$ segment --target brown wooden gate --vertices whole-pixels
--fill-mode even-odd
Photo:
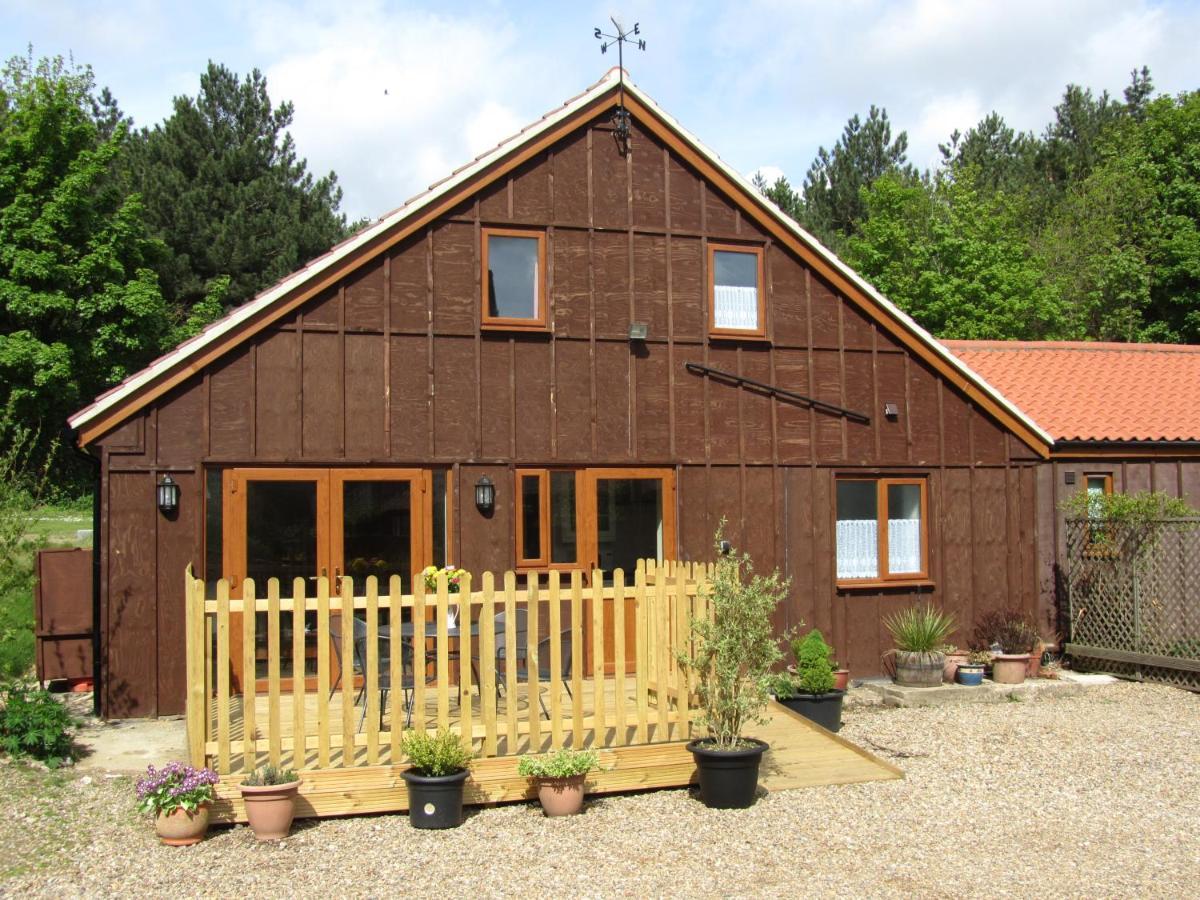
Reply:
[[[43,550],[37,553],[37,585],[35,594],[36,664],[38,679],[43,682],[61,679],[91,679],[93,675],[93,641],[92,573],[93,553],[91,549],[72,548]]]

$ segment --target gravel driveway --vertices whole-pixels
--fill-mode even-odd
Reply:
[[[151,826],[134,812],[130,779],[39,772],[14,764],[0,766],[0,894],[211,896],[449,895],[600,896],[861,896],[1194,897],[1200,870],[1200,697],[1170,688],[1122,684],[1089,689],[1084,695],[1005,704],[913,709],[862,706],[849,710],[843,734],[906,769],[906,780],[781,792],[744,811],[707,811],[685,790],[597,799],[581,817],[548,821],[533,804],[474,811],[461,829],[442,833],[413,831],[404,817],[386,816],[303,823],[285,843],[259,846],[246,828],[218,831],[198,847],[179,850],[157,845]]]

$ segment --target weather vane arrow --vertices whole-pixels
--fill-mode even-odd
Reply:
[[[617,33],[608,35],[599,27],[594,28],[594,37],[601,42],[601,53],[605,54],[611,46],[616,45],[618,50],[619,92],[619,100],[617,108],[613,114],[614,136],[623,155],[629,153],[630,125],[630,115],[624,105],[624,81],[623,48],[626,43],[644,52],[647,43],[640,36],[640,24],[635,22],[631,30],[626,30],[616,17],[609,17]]]

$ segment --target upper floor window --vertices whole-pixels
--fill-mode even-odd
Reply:
[[[545,329],[547,325],[545,286],[545,236],[542,232],[520,230],[485,228],[482,233],[482,322],[486,328]]]
[[[837,483],[836,560],[838,581],[856,581],[915,580],[927,577],[928,570],[926,483],[924,478],[884,478],[874,479],[838,478]]]
[[[710,310],[711,334],[735,337],[765,337],[765,297],[762,249],[716,244],[709,244]]]

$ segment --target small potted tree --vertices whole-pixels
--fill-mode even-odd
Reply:
[[[410,761],[410,768],[400,773],[407,785],[410,823],[414,827],[424,829],[440,829],[457,827],[462,823],[464,784],[469,774],[468,766],[474,755],[458,736],[443,729],[435,735],[420,730],[406,732],[402,743],[403,751]]]
[[[778,702],[833,733],[840,730],[842,708],[845,691],[836,688],[830,657],[830,649],[819,630],[813,629],[802,639],[792,641],[792,651],[795,658],[795,674],[777,676],[773,684]]]
[[[272,765],[267,765],[251,773],[239,786],[246,812],[247,820],[257,839],[261,841],[280,840],[288,836],[294,817],[296,799],[301,780],[294,770],[278,768]]]
[[[154,814],[156,832],[163,843],[172,846],[186,846],[199,843],[207,832],[211,805],[215,797],[214,786],[220,781],[217,772],[207,768],[196,769],[191,766],[171,761],[161,769],[149,765],[146,775],[136,783],[139,811]]]
[[[955,628],[952,616],[926,604],[906,608],[884,619],[884,624],[892,636],[896,647],[891,651],[896,661],[896,683],[901,686],[922,687],[935,687],[942,684],[946,656],[942,650],[948,636]]]
[[[549,817],[577,814],[582,810],[585,792],[585,779],[587,774],[598,767],[599,761],[596,750],[577,750],[562,748],[553,753],[544,755],[523,755],[518,762],[518,774],[534,779],[545,815]]]
[[[761,759],[769,745],[744,733],[749,724],[765,722],[764,712],[770,697],[771,668],[783,657],[771,628],[772,614],[788,588],[777,571],[768,577],[754,575],[750,556],[729,550],[722,552],[723,521],[716,535],[718,559],[708,598],[709,617],[693,620],[694,652],[679,655],[679,663],[698,676],[701,723],[709,734],[686,745],[697,763],[701,800],[710,808],[747,808],[754,802]]]

